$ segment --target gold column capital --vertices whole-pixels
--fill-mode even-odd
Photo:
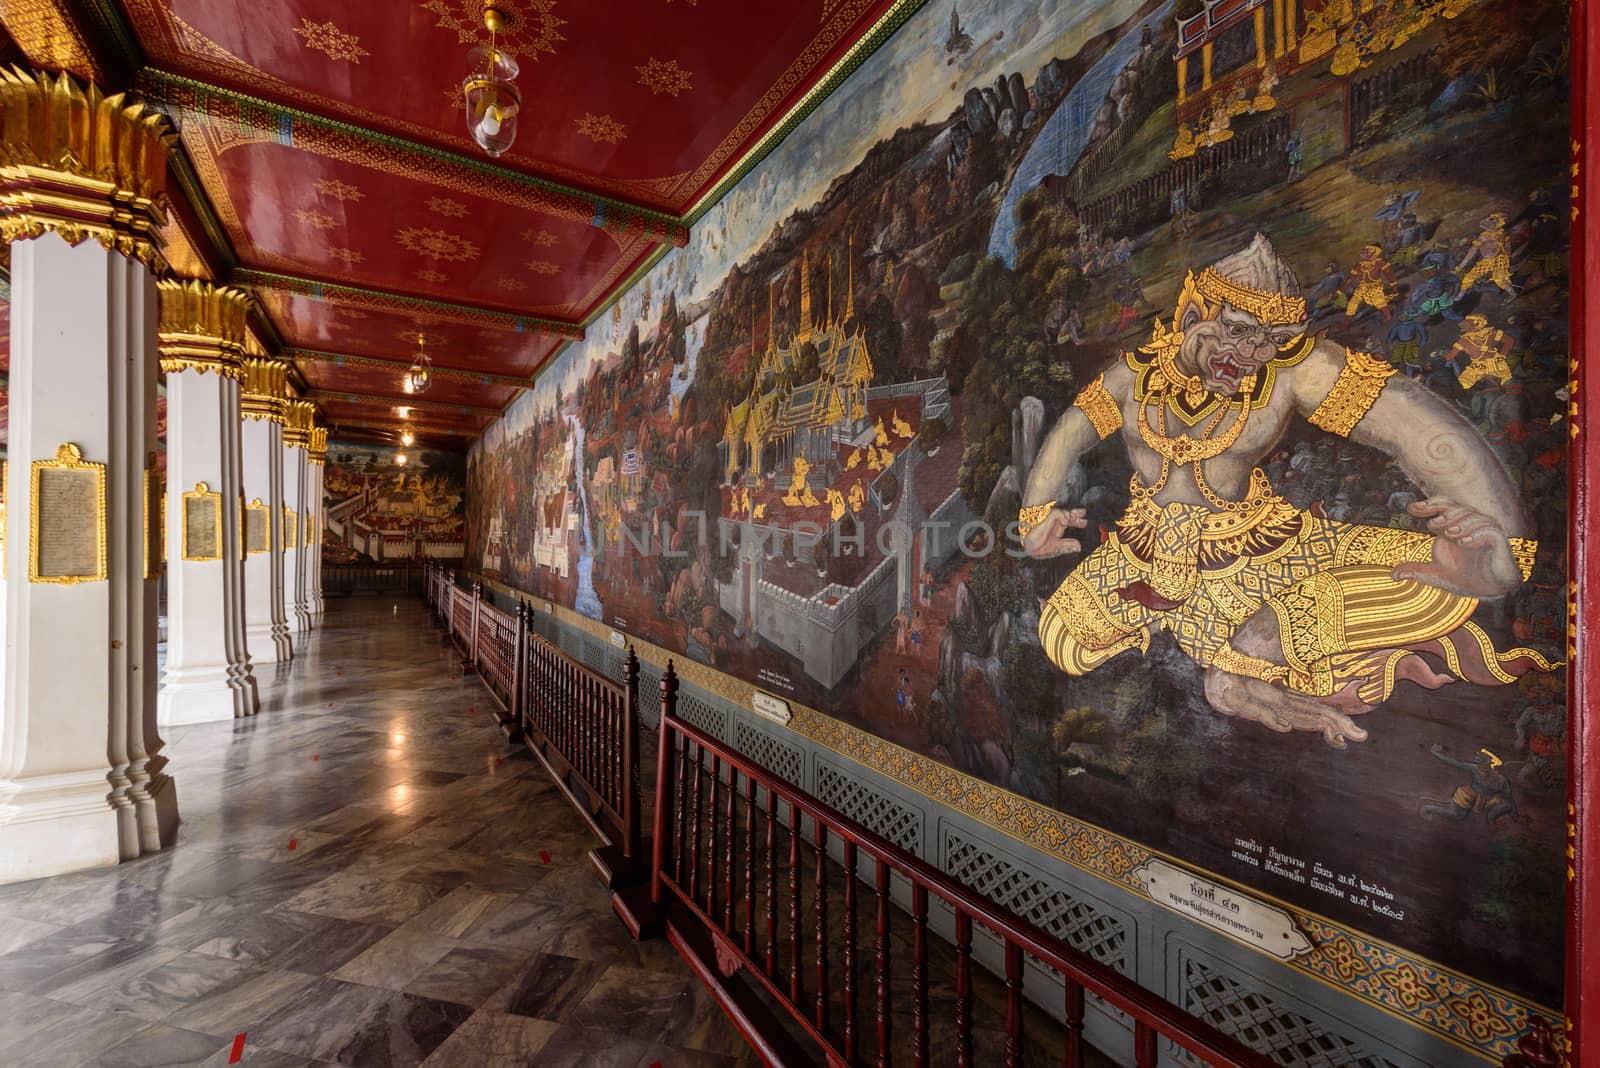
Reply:
[[[170,150],[178,137],[163,114],[122,94],[106,95],[94,83],[81,83],[65,73],[52,74],[16,66],[0,69],[0,239],[7,243],[55,233],[73,246],[92,237],[106,248],[134,258],[159,273],[166,269],[160,231],[166,221],[166,179]]]
[[[282,425],[286,423],[290,399],[288,376],[290,368],[288,362],[259,356],[247,356],[242,359],[241,413],[243,418],[265,420]]]
[[[158,343],[162,372],[173,373],[185,370],[214,371],[221,376],[244,380],[243,361],[247,321],[252,299],[244,290],[197,280],[169,280],[158,281],[159,318]]]
[[[315,418],[316,406],[313,401],[293,400],[288,403],[287,419],[283,433],[284,444],[292,447],[302,449],[309,449],[315,427]]]
[[[326,462],[329,428],[325,426],[314,426],[310,432],[308,451],[308,459],[310,463],[320,466]]]

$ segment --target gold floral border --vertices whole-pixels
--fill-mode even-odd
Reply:
[[[1515,1050],[1515,1040],[1526,1031],[1529,1015],[1542,1015],[1559,1031],[1560,1012],[1472,978],[1227,877],[1205,871],[1206,875],[1288,911],[1316,948],[1285,965],[1494,1064]],[[1147,860],[1159,858],[1195,871],[1194,864],[1143,845],[943,765],[792,700],[789,730],[1016,840],[1139,897],[1146,896],[1133,870]],[[758,687],[629,634],[639,659],[661,669],[670,660],[681,680],[746,709]],[[607,640],[615,628],[556,604],[556,619],[593,637]],[[547,602],[485,577],[485,586],[543,609]]]

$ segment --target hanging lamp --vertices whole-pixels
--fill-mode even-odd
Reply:
[[[421,394],[431,386],[432,363],[425,351],[425,334],[418,333],[418,351],[411,366],[403,376],[402,386],[407,394]]]
[[[497,47],[498,34],[506,25],[506,14],[487,1],[483,10],[484,23],[490,34],[489,43],[472,48],[467,55],[473,68],[462,83],[468,129],[476,143],[491,157],[500,157],[515,141],[521,94],[514,82],[520,69],[516,61]]]

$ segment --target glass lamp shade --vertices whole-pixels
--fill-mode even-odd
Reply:
[[[489,156],[498,157],[510,148],[515,139],[521,96],[514,82],[520,67],[513,59],[496,49],[481,46],[468,53],[473,65],[473,72],[462,83],[468,129],[473,138]]]

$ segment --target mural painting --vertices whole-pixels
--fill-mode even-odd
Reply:
[[[688,248],[672,251],[560,357],[469,455],[468,557],[490,575],[1191,864],[1544,1004],[1558,1003],[1563,883],[1567,300],[1567,43],[1565,7],[1547,0],[1288,0],[1284,3],[991,1],[925,6],[695,226]]]
[[[375,555],[363,549],[379,538],[385,542],[384,557],[421,555],[423,545],[459,543],[464,537],[465,456],[454,452],[363,443],[331,442],[323,475],[325,507],[324,558],[343,563]]]

